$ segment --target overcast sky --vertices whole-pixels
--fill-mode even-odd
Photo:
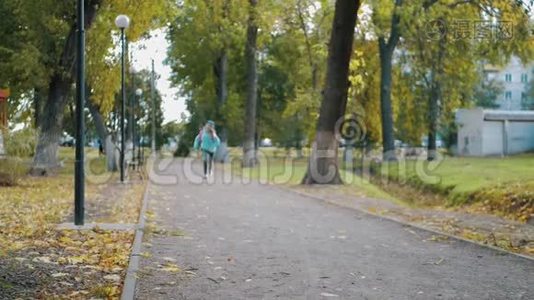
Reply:
[[[169,78],[170,80],[171,70],[169,66],[164,65],[163,61],[165,60],[169,44],[165,38],[165,34],[164,30],[157,30],[151,33],[151,38],[137,43],[131,47],[135,69],[139,70],[151,68],[151,59],[154,59],[155,65],[155,72],[160,75],[159,81],[157,79],[156,86],[162,95],[163,101],[163,107],[165,122],[180,120],[181,113],[186,111],[184,99],[177,96],[177,89],[171,88]]]

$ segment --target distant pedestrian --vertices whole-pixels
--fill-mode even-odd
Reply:
[[[214,156],[216,151],[220,144],[220,140],[216,132],[215,127],[215,123],[210,120],[206,124],[201,130],[195,139],[194,144],[194,149],[201,152],[203,162],[204,172],[204,179],[206,179],[213,174],[213,166]]]
[[[99,154],[99,156],[101,156],[105,154],[104,151],[103,144],[101,140],[98,140]]]

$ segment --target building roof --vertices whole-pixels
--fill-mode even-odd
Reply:
[[[484,120],[495,121],[501,121],[505,120],[514,121],[534,121],[534,111],[516,111],[496,110],[483,110],[484,116]]]
[[[490,64],[486,64],[485,66],[484,64],[484,71],[487,72],[498,72],[502,70],[503,68],[504,67],[500,67],[495,65]]]

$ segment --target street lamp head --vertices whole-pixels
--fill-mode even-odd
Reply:
[[[142,95],[143,92],[142,89],[138,88],[135,93],[136,93],[136,94],[138,97]]]
[[[125,15],[118,15],[115,20],[115,24],[117,27],[121,29],[125,29],[129,27],[130,21],[129,17]]]

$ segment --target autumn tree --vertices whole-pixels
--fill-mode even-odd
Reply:
[[[493,109],[499,108],[499,104],[497,102],[498,98],[504,91],[504,83],[497,79],[488,79],[482,78],[475,88],[473,98],[474,96],[474,104],[478,107]]]
[[[243,167],[253,167],[256,163],[255,137],[256,131],[256,111],[258,92],[257,52],[258,27],[257,22],[257,17],[258,13],[257,8],[258,0],[250,0],[249,15],[247,25],[247,34],[245,50],[246,70],[247,85],[245,119],[244,128],[245,130],[243,148]]]
[[[528,42],[528,35],[522,34],[528,27],[528,20],[521,7],[507,1],[499,2],[493,2],[491,6],[483,6],[475,1],[467,2],[438,3],[423,9],[413,8],[411,15],[416,16],[419,23],[413,20],[405,33],[406,41],[405,46],[411,54],[410,67],[416,73],[423,85],[428,101],[427,109],[428,143],[428,160],[436,160],[437,150],[436,141],[441,124],[452,118],[455,108],[467,106],[471,103],[478,83],[484,80],[479,71],[480,62],[491,62],[496,63],[506,61],[514,54],[525,57],[532,56],[525,43]],[[476,27],[476,22],[471,20],[482,20],[492,16],[499,25],[487,27]],[[518,32],[512,37],[505,26],[511,19],[514,27]],[[430,24],[437,25],[434,31],[420,27],[421,22],[426,25]],[[481,21],[477,25],[489,24]]]
[[[36,175],[47,174],[52,169],[58,166],[57,156],[59,140],[62,134],[65,109],[71,98],[70,94],[75,72],[75,45],[76,31],[74,2],[59,6],[52,0],[37,1],[18,0],[11,2],[20,19],[25,25],[19,41],[26,43],[28,51],[33,51],[32,55],[26,57],[28,62],[34,65],[26,70],[34,70],[41,80],[36,81],[29,77],[23,78],[18,86],[25,86],[14,94],[22,96],[18,99],[26,100],[31,95],[35,104],[35,118],[39,127],[39,138],[33,162],[32,173]],[[151,29],[161,26],[161,22],[172,10],[169,5],[171,1],[164,0],[152,1],[139,1],[134,7],[125,1],[91,0],[86,2],[85,24],[88,31],[87,51],[88,55],[87,69],[88,73],[88,83],[92,86],[95,93],[95,100],[104,110],[111,107],[118,85],[116,80],[105,80],[117,77],[118,60],[113,55],[114,44],[112,31],[114,17],[120,13],[129,14],[134,20],[129,31],[130,40],[138,39]],[[32,86],[30,94],[28,86]]]
[[[180,3],[180,11],[176,19],[171,24],[168,36],[171,45],[168,52],[168,62],[172,70],[172,84],[179,88],[182,95],[187,98],[186,102],[192,119],[196,125],[189,130],[198,132],[198,126],[202,124],[208,119],[212,119],[216,121],[218,133],[221,137],[222,143],[216,154],[216,160],[223,161],[227,158],[227,146],[229,139],[240,139],[243,134],[243,108],[241,94],[244,86],[242,82],[243,54],[246,26],[248,1],[242,0],[237,1],[221,0],[212,1],[200,0],[187,0]]]
[[[326,79],[317,127],[316,138],[310,158],[307,172],[301,183],[308,184],[337,184],[341,183],[338,166],[337,155],[338,143],[335,130],[337,121],[344,116],[347,101],[349,84],[349,69],[352,52],[356,21],[360,2],[349,0],[336,0],[335,10],[329,47]]]
[[[404,0],[395,0],[393,5],[388,1],[381,1],[373,2],[373,21],[377,28],[380,62],[381,67],[380,96],[382,128],[383,160],[396,160],[393,130],[393,114],[391,100],[393,57],[394,52],[401,38],[401,10],[404,4]]]

